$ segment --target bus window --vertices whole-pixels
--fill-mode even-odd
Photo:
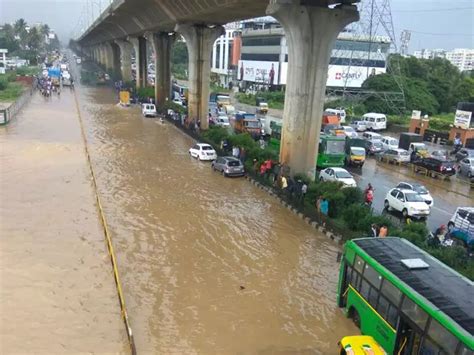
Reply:
[[[398,312],[396,307],[388,301],[385,297],[381,295],[378,302],[377,310],[382,317],[394,328],[396,328],[398,316]]]
[[[450,351],[454,352],[459,341],[445,328],[437,321],[434,319],[432,319],[428,331],[428,336],[432,339],[438,344],[439,344],[449,353]]]
[[[458,354],[461,355],[473,355],[474,353],[473,351],[469,349],[464,345],[462,344]]]
[[[355,262],[354,264],[354,268],[361,274],[362,274],[364,267],[364,263],[363,259],[359,256],[356,256]]]
[[[422,330],[424,330],[428,316],[418,305],[405,296],[402,305],[401,309],[404,314]]]
[[[365,269],[363,276],[377,289],[379,290],[382,279],[380,275],[370,266],[366,264]]]
[[[384,280],[381,291],[384,296],[394,305],[397,307],[399,305],[401,296],[401,291],[395,287],[392,283],[387,280]]]

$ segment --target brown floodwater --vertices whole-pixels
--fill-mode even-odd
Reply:
[[[102,229],[98,217],[73,96],[70,92],[63,92],[60,98],[56,97],[46,100],[37,93],[26,108],[9,125],[0,127],[0,354],[112,354],[129,352],[110,263]]]
[[[336,353],[337,342],[342,336],[358,332],[335,305],[338,270],[336,258],[339,247],[304,223],[270,196],[241,178],[229,179],[212,172],[209,163],[195,161],[189,157],[188,150],[194,141],[169,123],[161,124],[155,119],[142,118],[138,107],[120,108],[112,90],[107,88],[82,88],[78,94],[86,126],[93,163],[106,216],[113,235],[129,315],[139,354],[239,354]]]

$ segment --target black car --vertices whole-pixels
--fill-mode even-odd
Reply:
[[[470,157],[474,157],[474,149],[462,148],[456,153],[455,158],[456,156],[456,161],[458,161],[458,162],[465,158]]]
[[[452,161],[443,160],[431,157],[423,158],[417,161],[415,161],[415,165],[425,168],[430,171],[434,171],[441,174],[449,176],[455,175],[456,171],[454,162]]]

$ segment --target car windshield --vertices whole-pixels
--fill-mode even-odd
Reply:
[[[423,198],[417,193],[405,193],[405,197],[407,202],[424,202]]]
[[[374,147],[378,148],[382,148],[383,146],[381,142],[379,141],[374,141],[373,144]]]
[[[219,121],[225,123],[229,122],[228,118],[219,118]]]
[[[352,178],[352,176],[346,171],[336,171],[335,173],[337,178]]]
[[[245,124],[246,127],[253,128],[258,128],[260,127],[260,123],[257,121],[246,121]]]
[[[326,153],[329,154],[343,154],[344,152],[345,140],[328,140],[326,146]]]
[[[227,165],[231,167],[236,167],[241,165],[239,161],[228,161]]]
[[[351,147],[351,150],[352,154],[357,155],[365,155],[365,149],[358,147]]]
[[[420,185],[414,185],[413,188],[413,190],[420,194],[427,194],[428,192],[428,191],[424,186]]]
[[[350,132],[354,132],[354,129],[353,128],[349,126],[345,126],[344,129],[345,131]]]
[[[202,146],[202,150],[212,150],[214,149],[210,146]]]

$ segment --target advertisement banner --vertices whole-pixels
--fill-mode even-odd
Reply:
[[[387,72],[385,68],[377,68],[369,67],[368,71],[366,66],[364,67],[331,65],[328,69],[328,76],[326,85],[329,87],[339,87],[360,88],[362,84],[367,78],[367,71],[370,76]],[[282,63],[280,77],[280,85],[287,85],[287,77],[288,63]]]
[[[469,129],[471,120],[472,112],[469,111],[457,110],[456,109],[454,121],[454,126],[456,127],[465,129]]]
[[[279,62],[250,61],[246,60],[239,60],[238,71],[238,80],[252,82],[269,84],[270,85],[278,85]]]
[[[420,119],[421,117],[421,111],[415,110],[412,111],[411,119]]]

